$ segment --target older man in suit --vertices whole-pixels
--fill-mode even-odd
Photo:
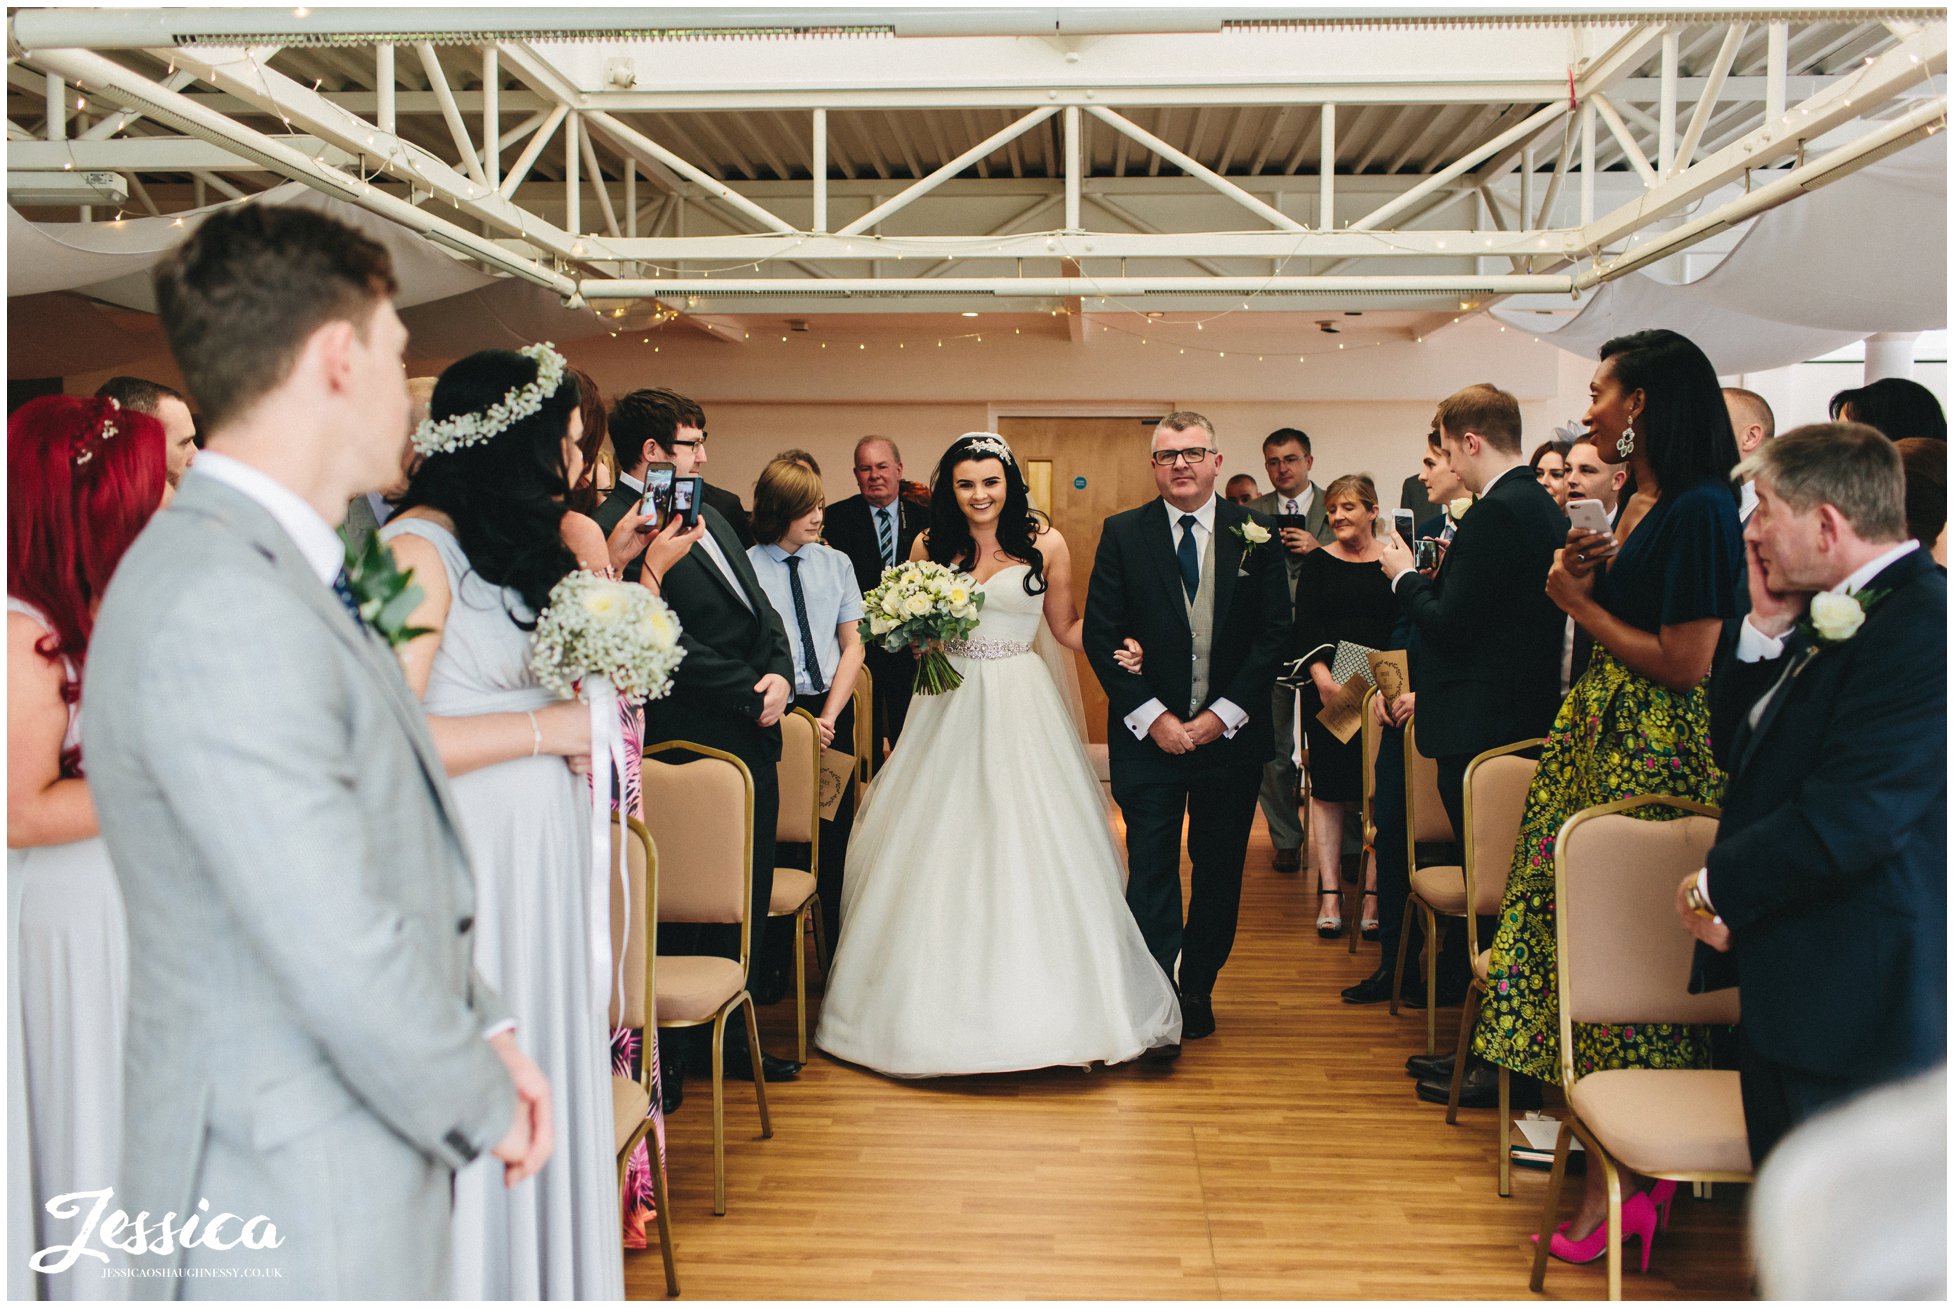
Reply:
[[[1700,941],[1695,989],[1741,981],[1740,1073],[1753,1162],[1761,1165],[1779,1139],[1809,1117],[1862,1089],[1944,1063],[1946,1055],[1946,576],[1906,533],[1900,456],[1878,431],[1856,423],[1834,423],[1801,429],[1762,446],[1736,470],[1755,479],[1759,504],[1745,532],[1752,607],[1733,654],[1710,683],[1734,729],[1723,755],[1730,775],[1718,835],[1704,868],[1683,879],[1676,898],[1683,925]]]
[[[823,533],[825,542],[849,557],[863,594],[877,586],[885,569],[908,558],[912,544],[928,524],[928,511],[901,496],[903,461],[894,442],[884,437],[865,436],[855,444],[853,471],[860,493],[827,507]],[[906,651],[888,651],[871,644],[865,660],[871,674],[876,748],[872,751],[871,768],[880,770],[883,743],[892,744],[899,734],[912,696],[916,659]]]
[[[1301,557],[1333,538],[1320,488],[1312,481],[1313,455],[1309,436],[1297,428],[1281,428],[1269,434],[1263,442],[1264,465],[1274,488],[1270,493],[1248,501],[1246,507],[1277,522],[1287,565],[1287,591],[1293,608]],[[1295,761],[1296,690],[1278,683],[1272,691],[1271,709],[1276,755],[1264,766],[1259,801],[1274,847],[1274,870],[1290,874],[1301,870],[1303,833],[1299,817],[1300,772]]]
[[[388,299],[395,286],[384,249],[311,209],[250,206],[210,217],[157,275],[164,328],[211,433],[179,496],[130,549],[107,592],[90,650],[86,713],[90,784],[128,909],[130,963],[125,1160],[115,1205],[129,1212],[265,1216],[284,1239],[275,1250],[199,1243],[146,1257],[183,1275],[130,1281],[137,1294],[437,1299],[448,1293],[453,1170],[492,1149],[516,1182],[547,1159],[552,1132],[549,1088],[472,966],[473,882],[440,759],[386,640],[362,621],[334,527],[350,498],[394,480],[408,405],[400,364],[407,336]]]
[[[1222,462],[1211,423],[1198,413],[1180,411],[1161,419],[1149,453],[1160,497],[1107,519],[1093,565],[1084,620],[1088,658],[1108,697],[1111,788],[1125,820],[1130,872],[1127,897],[1150,952],[1179,989],[1185,1039],[1201,1039],[1217,1029],[1211,996],[1236,934],[1245,854],[1254,813],[1256,780],[1272,746],[1271,724],[1255,710],[1265,705],[1291,622],[1284,575],[1265,526],[1252,512],[1216,497],[1213,487]],[[1147,651],[1143,674],[1128,673],[1112,655],[1130,635]],[[1180,869],[1184,826],[1192,881],[1183,923]]]

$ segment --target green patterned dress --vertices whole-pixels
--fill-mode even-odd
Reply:
[[[1589,666],[1571,689],[1554,721],[1528,798],[1491,950],[1490,985],[1474,1032],[1473,1051],[1495,1064],[1544,1081],[1560,1081],[1559,1018],[1555,966],[1554,854],[1558,832],[1568,817],[1583,809],[1639,795],[1676,796],[1714,805],[1720,802],[1724,779],[1712,756],[1707,680],[1684,694],[1629,671],[1597,642]],[[1629,536],[1596,593],[1610,612],[1644,630],[1737,613],[1743,554],[1733,495],[1713,483],[1701,483],[1659,500]],[[1705,1067],[1709,1050],[1706,1028],[1668,1025],[1583,1026],[1575,1026],[1574,1065],[1579,1073],[1621,1067]],[[1650,820],[1670,820],[1679,810],[1645,810]]]

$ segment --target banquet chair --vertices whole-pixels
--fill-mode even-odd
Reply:
[[[1736,988],[1692,996],[1687,990],[1695,941],[1676,921],[1677,885],[1701,865],[1717,834],[1717,809],[1671,797],[1640,796],[1580,811],[1560,828],[1555,863],[1556,937],[1561,1075],[1570,1110],[1557,1143],[1529,1285],[1540,1292],[1572,1139],[1582,1140],[1589,1168],[1603,1167],[1607,1184],[1607,1282],[1609,1299],[1621,1299],[1622,1207],[1620,1168],[1676,1182],[1749,1182],[1752,1168],[1737,1071],[1625,1068],[1578,1074],[1574,1058],[1574,1024],[1731,1025],[1741,1017]],[[1638,814],[1645,809],[1680,810],[1686,815],[1659,821]]]
[[[612,982],[610,1027],[643,1031],[645,1041],[656,1041],[656,1023],[649,1013],[656,990],[657,854],[648,830],[634,818],[621,823],[614,814],[610,831],[614,850],[622,841],[625,879],[613,879],[610,888],[612,957],[616,964]],[[613,1072],[612,1081],[615,1137],[620,1196],[626,1184],[629,1158],[652,1130],[651,1106],[659,1088],[652,1080],[653,1059],[646,1049],[637,1078]],[[676,1273],[667,1180],[662,1163],[662,1141],[652,1140],[649,1162],[668,1297],[681,1293]]]
[[[1439,950],[1438,919],[1464,917],[1467,902],[1463,866],[1446,864],[1418,865],[1418,845],[1455,842],[1457,838],[1438,793],[1436,761],[1422,755],[1416,748],[1415,716],[1405,724],[1403,741],[1407,859],[1410,865],[1410,883],[1391,989],[1390,1012],[1396,1016],[1413,912],[1423,914],[1425,930],[1426,1055],[1436,1054],[1437,959]]]
[[[1360,818],[1362,845],[1353,883],[1340,875],[1340,896],[1343,901],[1343,914],[1349,927],[1347,952],[1354,955],[1361,933],[1361,906],[1365,865],[1375,863],[1377,830],[1374,809],[1376,786],[1375,771],[1383,728],[1375,722],[1373,702],[1379,693],[1373,688],[1365,692],[1360,710],[1362,714],[1360,735],[1361,759]],[[1354,913],[1350,910],[1353,894],[1358,910]],[[1309,846],[1305,822],[1305,849]]]
[[[659,1030],[711,1025],[715,1215],[725,1214],[724,1029],[728,1017],[743,1009],[762,1139],[772,1138],[754,1004],[748,989],[752,927],[750,912],[755,801],[751,773],[737,757],[709,747],[684,741],[664,741],[646,747],[641,773],[647,824],[660,857],[659,923],[727,924],[739,927],[738,961],[712,955],[670,955],[656,959],[654,1012]],[[690,755],[685,762],[665,762],[659,755]]]
[[[786,918],[793,920],[794,960],[797,1028],[797,1060],[807,1061],[808,1041],[805,938],[811,926],[818,956],[826,968],[827,952],[818,887],[820,844],[820,762],[822,749],[815,717],[804,708],[796,708],[781,718],[782,754],[777,767],[779,796],[776,845],[806,843],[810,850],[808,870],[776,866],[768,920]]]
[[[858,671],[852,698],[855,764],[853,774],[853,796],[856,814],[860,813],[863,795],[872,776],[872,756],[877,745],[873,715],[873,680],[869,668],[864,664]]]
[[[1538,762],[1522,754],[1545,743],[1537,737],[1487,751],[1472,760],[1465,773],[1463,787],[1464,825],[1463,868],[1468,906],[1466,928],[1473,973],[1461,1017],[1446,1116],[1447,1124],[1456,1124],[1472,1031],[1490,983],[1491,948],[1480,949],[1479,917],[1496,915],[1501,907],[1530,788]],[[1510,1070],[1501,1065],[1497,1070],[1499,1093],[1497,1191],[1502,1198],[1510,1195]]]

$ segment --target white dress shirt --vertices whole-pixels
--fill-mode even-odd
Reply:
[[[1739,517],[1740,523],[1747,524],[1758,503],[1758,493],[1754,481],[1744,481],[1740,487],[1740,502]]]
[[[232,457],[208,450],[200,452],[185,475],[207,476],[246,496],[268,512],[298,547],[303,558],[324,584],[331,585],[345,564],[345,546],[337,531],[301,496],[263,472]]]
[[[1122,719],[1136,738],[1145,739],[1151,726],[1168,709],[1157,697],[1148,700]],[[1211,548],[1217,500],[1211,495],[1206,503],[1191,512],[1196,520],[1193,532],[1197,547],[1205,552]],[[1217,698],[1208,706],[1224,723],[1224,738],[1232,738],[1249,720],[1248,715],[1226,698]],[[1178,545],[1182,511],[1163,499],[1159,502],[1167,516],[1173,541]],[[1215,617],[1218,626],[1224,615],[1217,611]]]

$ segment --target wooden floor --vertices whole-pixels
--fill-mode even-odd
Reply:
[[[1515,1168],[1513,1198],[1496,1196],[1493,1111],[1463,1112],[1458,1127],[1445,1126],[1442,1107],[1419,1103],[1401,1064],[1424,1047],[1422,1014],[1341,1004],[1337,991],[1373,968],[1378,946],[1318,940],[1307,881],[1271,871],[1267,838],[1258,817],[1235,948],[1215,994],[1218,1034],[1187,1046],[1176,1064],[897,1083],[815,1053],[798,1081],[769,1088],[775,1138],[760,1141],[751,1085],[728,1083],[728,1215],[713,1217],[709,1082],[695,1073],[668,1128],[678,1272],[686,1297],[735,1299],[1070,1298],[1523,1299],[1546,1173]],[[1658,1233],[1650,1273],[1624,1275],[1628,1299],[1744,1298],[1749,1280],[1742,1253],[1742,1189],[1725,1186],[1708,1202],[1679,1197],[1671,1230]],[[1549,1267],[1548,1297],[1601,1298],[1606,1285],[1601,1265]],[[625,1255],[629,1296],[661,1298],[665,1289],[655,1248]],[[761,1013],[763,1043],[771,1052],[792,1055],[792,998]],[[1454,1009],[1440,1011],[1440,1043],[1457,1031]]]

